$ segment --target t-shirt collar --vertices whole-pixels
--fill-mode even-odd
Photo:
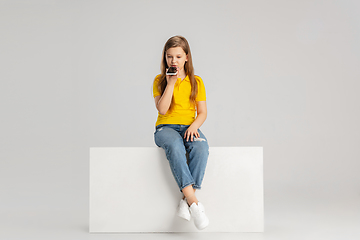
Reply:
[[[176,81],[180,82],[185,81],[190,82],[189,76],[187,74],[186,76],[182,81],[181,78],[177,78],[179,79]]]

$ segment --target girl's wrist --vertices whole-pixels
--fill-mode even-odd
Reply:
[[[198,129],[199,129],[200,125],[199,127],[198,124],[194,121],[190,126],[195,128]]]
[[[170,87],[174,87],[175,86],[175,82],[171,82],[171,81],[167,83],[167,88],[169,86]]]

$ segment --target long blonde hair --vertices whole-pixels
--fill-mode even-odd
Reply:
[[[170,48],[181,47],[186,54],[188,59],[185,63],[184,68],[186,75],[189,77],[191,86],[190,103],[194,104],[194,108],[196,105],[196,98],[198,90],[197,82],[195,78],[190,47],[187,40],[182,36],[177,35],[172,37],[168,39],[164,46],[162,54],[161,66],[160,67],[161,71],[161,75],[160,79],[158,83],[158,88],[161,94],[162,95],[167,85],[166,74],[165,72],[168,67],[166,60],[166,51]],[[174,96],[172,99],[169,109],[169,111],[172,111],[174,107]]]

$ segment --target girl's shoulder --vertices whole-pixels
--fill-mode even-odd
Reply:
[[[154,79],[154,83],[155,83],[159,82],[161,78],[161,74],[157,74],[159,75],[156,75]]]
[[[202,78],[200,76],[196,75],[194,75],[195,79],[199,82],[202,82]]]
[[[160,80],[161,76],[161,74],[157,74],[159,75],[156,75],[154,79],[156,80]]]

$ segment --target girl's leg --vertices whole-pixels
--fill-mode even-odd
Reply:
[[[209,152],[209,146],[206,138],[199,128],[198,131],[200,135],[200,137],[195,140],[195,138],[191,143],[190,139],[187,143],[185,139],[184,142],[185,146],[188,152],[188,163],[189,169],[193,178],[194,178],[195,183],[193,187],[195,189],[201,189],[201,185],[204,176],[208,158]]]
[[[155,141],[156,145],[164,149],[166,154],[166,156],[169,162],[172,173],[179,187],[180,191],[186,186],[190,186],[195,183],[195,182],[190,172],[189,167],[187,164],[186,153],[185,147],[181,136],[178,131],[175,130],[176,126],[172,127],[164,126],[157,129],[154,134]]]
[[[185,199],[185,195],[183,193],[183,199]],[[195,193],[196,189],[193,188],[194,193]]]
[[[182,189],[183,195],[184,193],[184,197],[183,200],[186,197],[188,205],[191,206],[191,204],[195,202],[197,205],[198,203],[198,201],[195,195],[196,188],[195,190],[192,186],[191,184],[190,186],[188,186]]]

